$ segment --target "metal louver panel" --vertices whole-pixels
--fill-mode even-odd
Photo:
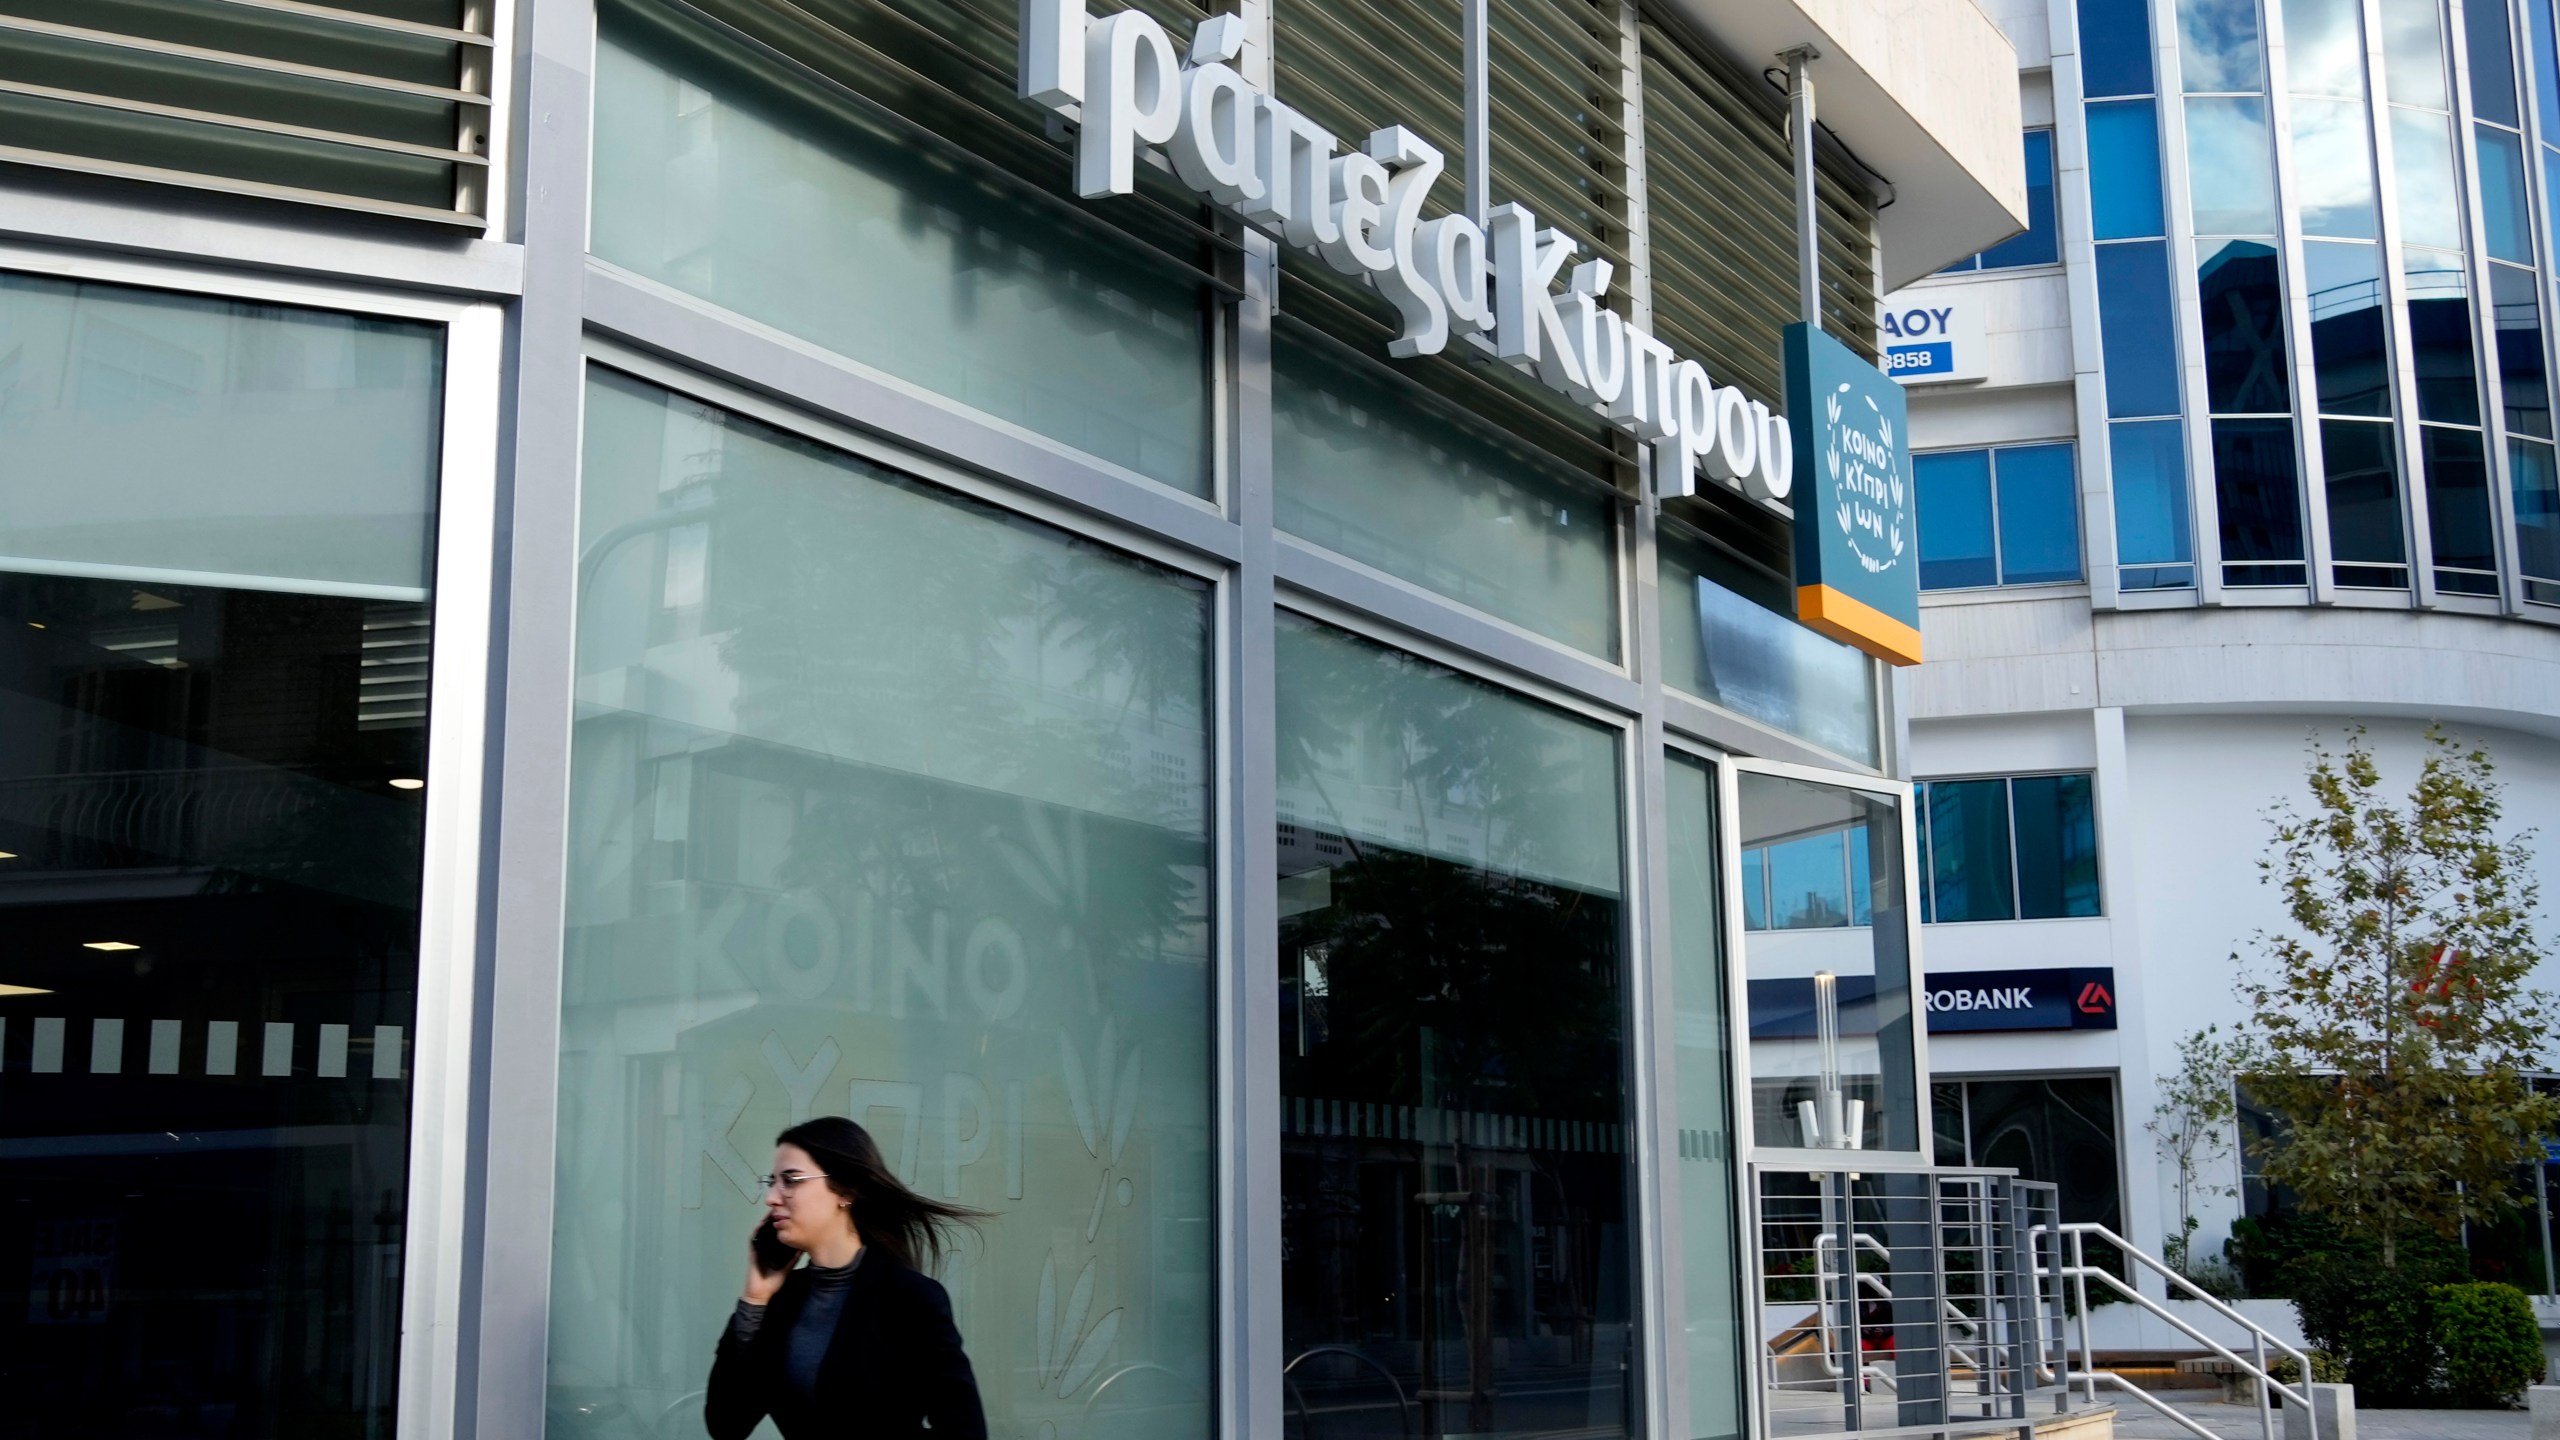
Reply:
[[[1629,272],[1630,239],[1626,185],[1625,80],[1616,4],[1583,0],[1489,0],[1489,50],[1491,169],[1489,192],[1495,204],[1516,200],[1537,214],[1543,224],[1565,230],[1584,246],[1583,258],[1607,258],[1617,270],[1611,294],[1622,297]]]
[[[1648,231],[1655,332],[1704,363],[1712,374],[1774,404],[1782,401],[1781,333],[1800,313],[1796,268],[1793,176],[1783,97],[1770,85],[1713,54],[1686,46],[1649,20],[1641,28]],[[1829,332],[1872,360],[1877,350],[1872,205],[1836,154],[1818,152],[1824,318]]]
[[[492,57],[487,0],[0,0],[0,161],[309,203],[477,228],[486,217]]]
[[[431,609],[426,604],[388,603],[368,606],[363,623],[362,656],[360,661],[357,727],[360,731],[419,728],[426,724],[431,645]]]

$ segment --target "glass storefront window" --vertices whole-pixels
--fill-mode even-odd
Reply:
[[[592,249],[601,258],[1090,455],[1196,495],[1211,490],[1207,309],[1199,291],[1160,265],[1086,239],[998,186],[970,182],[940,156],[824,97],[747,49],[606,6],[597,51]]]
[[[1682,1299],[1691,1435],[1696,1440],[1736,1440],[1742,1434],[1746,1344],[1742,1322],[1742,1282],[1735,1263],[1744,1242],[1736,1216],[1732,1092],[1735,1058],[1730,1036],[1715,810],[1715,774],[1705,762],[1676,753],[1666,757],[1666,798],[1670,865],[1671,953],[1675,1013],[1673,1031],[1678,1141],[1677,1188],[1683,1239],[1684,1289]]]
[[[1630,1389],[1636,1336],[1625,1066],[1626,972],[1619,736],[1613,731],[1331,628],[1283,615],[1277,639],[1282,1159],[1283,1332],[1292,1406],[1331,1417],[1337,1433],[1632,1436],[1638,1423]]]
[[[1741,847],[1763,857],[1769,928],[1745,931],[1755,1141],[1762,1146],[1832,1148],[1854,1134],[1861,1149],[1909,1151],[1921,1146],[1915,1087],[1910,918],[1906,905],[1901,811],[1886,795],[1747,770],[1740,778]]]
[[[0,1303],[9,1434],[388,1435],[400,1351],[414,1006],[419,983],[432,543],[444,398],[441,329],[304,308],[0,275],[0,446],[10,483],[0,487],[0,980],[0,1254],[15,1257]]]
[[[1878,751],[1875,663],[1862,652],[1796,624],[1781,586],[1702,542],[1665,527],[1657,545],[1664,683],[1866,765],[1875,765]]]
[[[869,1128],[901,1179],[927,1195],[990,1212],[941,1271],[995,1434],[1188,1439],[1212,1428],[1214,1298],[1207,586],[1194,580],[671,393],[599,370],[587,396],[550,1352],[551,1434],[615,1436],[698,1425],[706,1373],[739,1291],[775,1133],[811,1115],[844,1115]]]
[[[1283,335],[1273,344],[1273,464],[1275,523],[1291,534],[1602,658],[1618,658],[1615,503],[1594,484],[1565,477],[1549,463],[1498,442],[1477,425],[1444,413],[1390,380],[1362,375]]]

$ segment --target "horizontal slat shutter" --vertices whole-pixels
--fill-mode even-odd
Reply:
[[[488,0],[0,0],[0,161],[231,192],[473,227],[485,222],[492,56]]]

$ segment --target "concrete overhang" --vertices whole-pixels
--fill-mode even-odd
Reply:
[[[2001,29],[1970,0],[1667,0],[1668,7],[1729,54],[1755,69],[1778,65],[1781,52],[1808,44],[1820,53],[1811,64],[1818,120],[1892,186],[1891,202],[1878,216],[1883,284],[1890,291],[2024,230],[2028,220],[2016,51]]]

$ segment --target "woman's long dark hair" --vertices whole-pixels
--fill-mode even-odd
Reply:
[[[850,1203],[853,1220],[865,1248],[874,1248],[908,1268],[921,1268],[924,1259],[937,1269],[956,1231],[989,1218],[986,1212],[933,1200],[910,1189],[888,1168],[875,1141],[860,1124],[840,1116],[820,1116],[785,1129],[777,1138],[776,1145],[794,1145],[808,1154],[835,1193]]]

